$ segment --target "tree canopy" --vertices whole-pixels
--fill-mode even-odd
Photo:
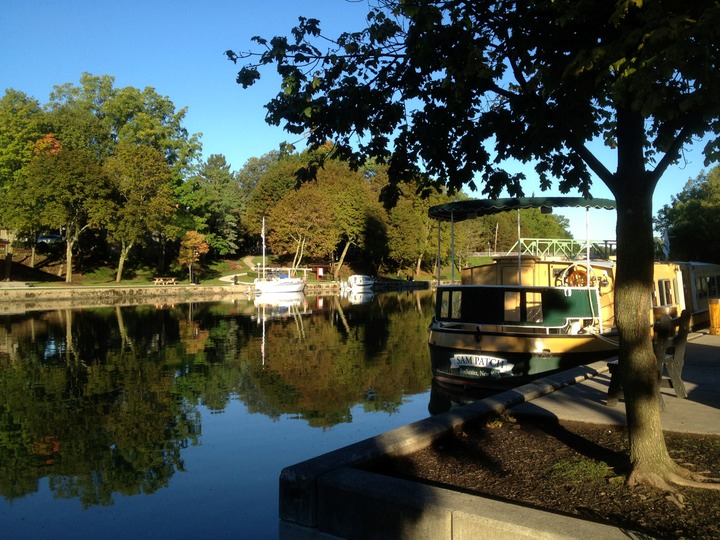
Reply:
[[[333,38],[321,33],[320,20],[302,18],[290,37],[252,38],[266,49],[261,54],[226,52],[233,61],[251,60],[240,71],[236,80],[246,88],[259,79],[262,65],[276,64],[283,88],[268,104],[268,122],[282,124],[290,133],[308,133],[309,144],[317,147],[333,139],[338,154],[360,164],[371,158],[390,162],[390,177],[396,182],[421,174],[435,183],[455,188],[483,186],[483,192],[495,197],[505,188],[512,195],[521,195],[524,174],[509,174],[503,167],[505,160],[536,161],[536,170],[545,189],[555,177],[564,193],[573,187],[588,195],[593,172],[613,188],[623,185],[590,151],[588,144],[599,138],[615,149],[626,131],[632,129],[641,157],[658,161],[653,177],[658,177],[693,137],[718,128],[719,97],[711,88],[716,77],[717,51],[711,46],[719,15],[714,1],[706,0],[689,4],[677,1],[648,2],[552,1],[525,3],[491,0],[471,2],[458,0],[437,2],[384,1],[369,13],[367,29]],[[713,138],[706,148],[709,161],[718,158],[718,143]]]
[[[159,230],[157,209],[163,207],[163,233],[177,232],[175,240],[177,244],[185,230],[194,228],[192,221],[186,229],[181,226],[170,227],[170,208],[178,205],[179,188],[197,166],[200,149],[199,135],[190,135],[182,124],[187,109],[176,110],[169,98],[161,96],[152,88],[114,88],[114,78],[108,75],[96,76],[83,72],[79,85],[69,83],[55,86],[46,105],[42,108],[38,101],[16,90],[8,89],[0,102],[0,227],[10,229],[15,236],[33,241],[44,228],[63,233],[66,243],[67,280],[71,280],[72,254],[82,232],[90,229],[105,230],[111,234],[100,236],[121,243],[120,270],[130,248]],[[108,213],[115,211],[112,219],[108,219]],[[107,174],[114,182],[109,186]]]
[[[718,241],[718,231],[720,231],[720,166],[715,166],[707,173],[701,173],[697,178],[689,180],[682,191],[676,196],[672,197],[671,204],[664,206],[658,213],[657,226],[667,236],[670,246],[670,257],[677,260],[688,260],[720,263],[720,245]]]
[[[121,281],[124,264],[132,247],[137,244],[144,244],[149,234],[161,231],[165,222],[172,216],[175,210],[172,194],[171,173],[168,165],[160,151],[152,147],[123,142],[118,145],[116,153],[105,162],[105,171],[116,198],[108,203],[104,219],[111,238],[120,243],[121,247],[116,278],[117,283]]]
[[[23,171],[21,182],[14,187],[20,191],[26,191],[34,196],[35,204],[40,203],[41,211],[39,217],[40,224],[52,229],[65,231],[66,255],[66,282],[72,282],[73,249],[83,231],[102,222],[105,209],[105,203],[110,197],[110,189],[99,163],[86,150],[61,148],[57,151],[38,153]]]
[[[508,170],[509,160],[533,164],[543,190],[555,180],[562,193],[574,189],[589,197],[594,173],[611,190],[617,202],[618,267],[615,295],[617,325],[621,338],[619,358],[625,389],[633,470],[628,480],[671,489],[669,483],[692,474],[671,461],[662,436],[656,362],[651,341],[651,297],[653,274],[652,193],[667,167],[681,158],[683,148],[697,137],[720,132],[720,47],[720,10],[716,0],[680,1],[604,0],[542,0],[528,3],[508,0],[445,0],[441,1],[383,0],[369,10],[366,29],[332,38],[322,34],[319,20],[301,17],[289,37],[253,38],[264,50],[257,53],[226,51],[230,60],[245,62],[236,80],[245,87],[259,80],[261,67],[274,64],[282,80],[280,91],[268,104],[267,120],[294,133],[306,133],[311,149],[333,139],[337,155],[359,165],[371,159],[387,163],[390,182],[384,192],[385,201],[397,201],[404,181],[423,179],[417,189],[446,186],[452,191],[467,186],[495,198],[505,190],[512,196],[522,195],[525,175]],[[720,157],[720,139],[712,135],[705,149],[707,164]],[[604,162],[595,145],[614,151],[616,163]]]

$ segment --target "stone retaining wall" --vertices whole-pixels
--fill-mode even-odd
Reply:
[[[150,304],[163,304],[177,302],[204,301],[220,301],[248,296],[249,287],[241,285],[235,286],[192,286],[174,285],[168,286],[123,287],[8,287],[0,286],[0,314],[23,313],[29,311],[61,309],[68,309],[78,307],[99,307]]]

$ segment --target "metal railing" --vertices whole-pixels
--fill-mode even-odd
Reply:
[[[542,257],[552,257],[565,258],[569,260],[574,260],[580,258],[584,258],[589,244],[590,250],[591,258],[608,259],[615,253],[616,245],[616,240],[588,240],[562,239],[520,238],[505,254],[510,255],[517,254],[519,249],[521,254]]]

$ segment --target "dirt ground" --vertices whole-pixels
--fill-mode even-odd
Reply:
[[[401,477],[408,477],[435,485],[619,526],[657,538],[720,539],[720,491],[682,488],[682,505],[664,492],[643,487],[631,489],[624,485],[624,475],[628,466],[627,435],[624,428],[600,426],[582,423],[555,423],[505,417],[487,421],[485,425],[469,427],[464,432],[437,442],[431,447],[407,457],[396,459],[374,468],[378,472]],[[710,477],[720,477],[720,437],[677,434],[666,434],[667,444],[672,458],[694,471],[706,473]]]

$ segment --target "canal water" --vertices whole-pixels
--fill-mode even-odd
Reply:
[[[282,468],[428,416],[431,379],[426,340],[433,302],[430,291],[414,291],[353,298],[293,296],[227,302],[36,311],[18,315],[4,315],[0,333],[0,539],[61,538],[278,538],[278,478]]]

